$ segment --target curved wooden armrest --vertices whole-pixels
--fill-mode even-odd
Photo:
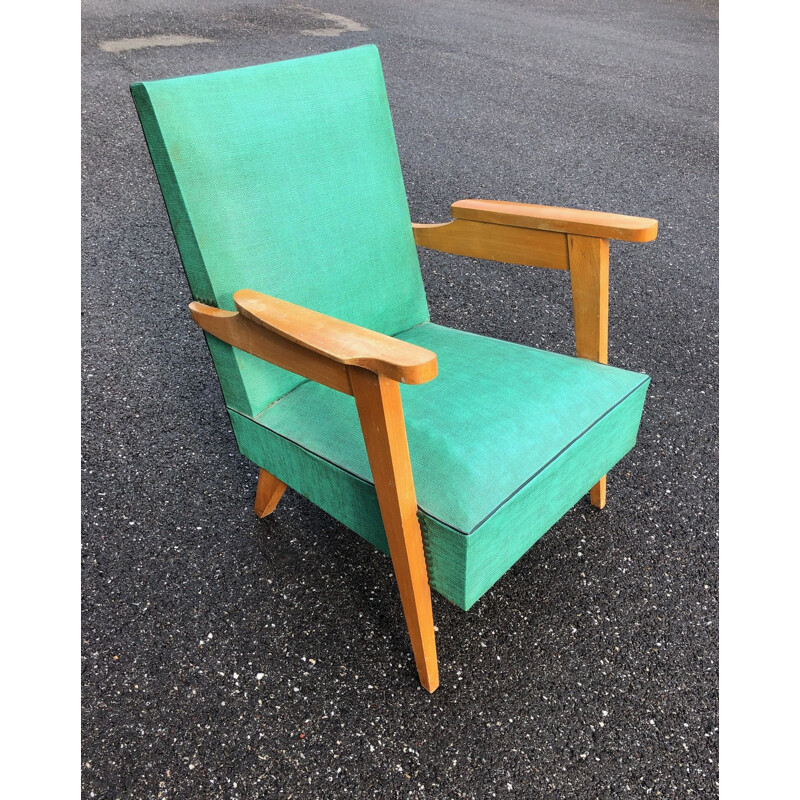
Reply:
[[[601,212],[494,200],[466,199],[451,204],[451,215],[455,218],[525,228],[633,242],[645,242],[654,240],[657,236],[658,220]]]
[[[612,239],[641,242],[656,239],[658,224],[656,220],[607,213],[492,200],[466,199],[451,204],[451,214],[454,219],[449,222],[429,224],[411,223],[416,244],[452,254],[522,265],[565,270],[570,270],[569,240],[591,239],[597,242]]]
[[[435,353],[423,348],[252,290],[240,290],[232,296],[238,312],[223,311],[197,302],[189,304],[193,320],[206,331],[228,343],[287,369],[331,385],[330,380],[307,374],[310,361],[334,375],[343,374],[341,366],[358,366],[398,382],[416,384],[427,382],[437,376],[437,361]],[[347,388],[337,385],[332,387],[350,393],[348,383]],[[281,348],[276,340],[282,340],[286,346]]]

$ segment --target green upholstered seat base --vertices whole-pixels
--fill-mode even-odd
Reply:
[[[427,560],[432,586],[441,594],[466,611],[506,573],[531,547],[556,522],[633,448],[640,423],[647,386],[643,384],[593,426],[570,447],[561,454],[472,533],[466,536],[425,515],[420,515]]]
[[[432,587],[464,610],[470,607],[573,505],[634,446],[649,379],[643,375],[428,324],[400,336],[424,342],[440,355],[440,376],[426,386],[402,387],[405,412],[429,576]],[[243,455],[279,478],[384,552],[389,551],[351,397],[307,382],[254,418],[232,410],[229,415]],[[484,410],[495,407],[498,418],[494,429],[489,419],[476,429],[464,430],[460,414],[473,413],[479,420]],[[453,364],[450,354],[471,351],[473,360]],[[551,404],[557,401],[568,411],[560,421]],[[473,380],[473,392],[463,393],[461,382]],[[444,413],[438,422],[430,420],[435,413]],[[493,379],[480,383],[487,370]],[[473,480],[470,493],[462,489]],[[477,356],[489,357],[489,366]]]

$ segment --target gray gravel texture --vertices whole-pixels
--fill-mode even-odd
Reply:
[[[717,795],[718,344],[717,339],[717,7],[713,4],[641,0],[373,3],[366,0],[331,0],[318,9],[279,3],[118,2],[83,5],[83,794],[94,798],[522,798],[711,797]],[[291,490],[272,517],[260,522],[251,513],[257,470],[238,453],[205,343],[186,312],[190,296],[128,88],[131,81],[227,69],[369,43],[379,45],[412,215],[416,221],[445,221],[456,198],[485,197],[615,211],[659,218],[661,234],[654,244],[612,244],[610,362],[653,376],[638,445],[610,475],[608,508],[600,513],[583,499],[467,614],[434,595],[442,685],[432,696],[418,685],[389,560]],[[566,274],[421,252],[422,268],[434,322],[565,353],[572,352],[570,292]],[[208,38],[211,43],[104,52],[103,41],[167,34]],[[368,29],[332,35],[343,26],[317,12],[341,15]]]

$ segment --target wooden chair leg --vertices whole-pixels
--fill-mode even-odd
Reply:
[[[417,505],[398,383],[358,367],[349,367],[348,371],[355,398],[385,530],[420,681],[430,693],[439,686],[439,680],[430,590],[417,511]]]
[[[607,476],[603,476],[598,483],[593,486],[590,491],[590,500],[591,504],[599,509],[603,509],[606,504],[606,488]]]
[[[288,486],[263,469],[260,469],[254,507],[254,512],[259,518],[263,518],[273,512]]]
[[[609,257],[609,241],[602,238],[568,235],[569,266],[572,289],[576,346],[577,356],[605,364],[608,362]],[[601,510],[606,504],[606,475],[590,490],[590,503]]]

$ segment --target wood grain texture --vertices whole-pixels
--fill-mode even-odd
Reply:
[[[527,266],[566,270],[568,266],[566,235],[517,227],[458,219],[447,223],[437,224],[412,223],[415,240],[418,245],[453,254]]]
[[[591,504],[599,509],[605,508],[606,501],[607,476],[603,476],[590,490],[590,500]]]
[[[219,309],[194,301],[189,306],[192,318],[204,331],[235,347],[308,379],[313,380],[343,393],[352,394],[346,366],[286,339],[245,318],[239,313]]]
[[[578,356],[604,364],[608,363],[609,266],[609,240],[591,237],[568,235],[569,262],[573,303],[576,350]],[[602,509],[606,504],[606,475],[591,488],[589,501],[595,506]]]
[[[255,291],[244,289],[233,294],[234,304],[243,316],[265,329],[318,354],[345,365],[359,366],[402,383],[417,384],[431,380],[437,373],[436,355],[429,350],[300,306]]]
[[[439,686],[439,680],[430,589],[423,547],[400,394],[398,383],[361,368],[349,367],[350,377],[381,513],[417,668],[422,685],[431,693]]]
[[[572,291],[576,347],[577,355],[604,364],[608,363],[608,317],[609,295],[609,240],[590,237],[569,235],[568,239],[570,272]]]
[[[451,215],[456,219],[470,220],[526,228],[634,242],[645,242],[654,240],[657,236],[658,220],[610,213],[494,200],[466,199],[451,204]]]
[[[260,469],[254,506],[254,511],[257,517],[263,518],[272,513],[277,506],[287,487],[286,484],[279,480],[264,469]]]
[[[193,320],[204,330],[229,344],[285,369],[345,393],[352,394],[347,371],[347,365],[357,365],[401,382],[415,384],[429,381],[437,375],[436,354],[421,347],[255,292],[244,290],[233,295],[239,312],[224,311],[195,301],[189,307]]]

